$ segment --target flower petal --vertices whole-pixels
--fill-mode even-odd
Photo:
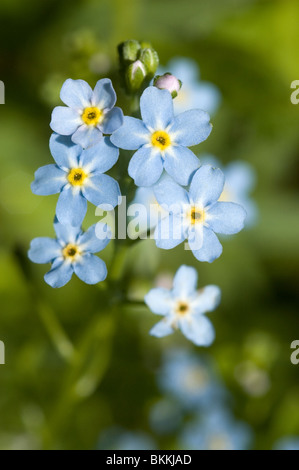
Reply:
[[[156,337],[162,337],[166,336],[170,334],[174,331],[169,321],[165,318],[159,322],[150,330],[149,334]]]
[[[28,256],[30,260],[36,263],[42,264],[51,262],[57,257],[61,256],[61,247],[57,241],[53,239],[46,237],[40,237],[32,240],[30,246],[30,248],[28,252]]]
[[[92,126],[89,126],[85,124],[82,124],[76,131],[72,136],[72,140],[75,144],[79,144],[82,147],[86,149],[87,148],[97,144],[102,138],[102,134],[101,130],[96,127]]]
[[[123,123],[123,113],[121,109],[117,107],[115,107],[106,113],[103,121],[99,126],[101,130],[104,134],[111,134],[121,127]]]
[[[177,271],[174,277],[173,284],[173,295],[176,297],[188,297],[194,294],[197,288],[198,274],[195,268],[186,265],[182,265]]]
[[[118,159],[119,153],[119,149],[113,145],[110,141],[109,137],[103,137],[100,142],[93,146],[83,151],[80,160],[80,162],[85,171],[89,173],[94,172],[104,173],[112,168]]]
[[[197,314],[201,314],[212,311],[219,305],[221,298],[221,291],[219,287],[215,285],[208,285],[199,291],[197,295],[191,303],[191,307],[193,311]]]
[[[224,176],[223,172],[219,169],[214,168],[210,165],[202,165],[196,172],[192,179],[189,192],[190,197],[195,204],[200,204],[205,207],[217,201],[222,193],[224,185]]]
[[[173,104],[171,95],[168,90],[161,90],[152,86],[145,89],[140,99],[140,107],[142,118],[145,124],[155,130],[164,130],[172,121],[174,117],[173,110]]]
[[[217,202],[207,211],[206,216],[206,220],[212,230],[217,233],[224,234],[228,235],[237,233],[243,229],[244,227],[246,216],[246,212],[244,208],[240,205],[235,203],[229,202]]]
[[[73,272],[73,268],[71,264],[66,262],[61,261],[60,263],[54,263],[51,270],[47,273],[45,274],[44,278],[45,282],[51,286],[51,287],[56,288],[62,287],[69,282],[72,276]]]
[[[150,186],[156,183],[159,179],[163,171],[163,164],[162,159],[160,153],[154,151],[149,147],[141,147],[132,157],[129,163],[128,170],[129,175],[133,178],[136,185],[139,186]]]
[[[116,94],[112,84],[111,79],[105,78],[98,81],[94,89],[92,99],[92,105],[102,110],[106,109],[109,110],[115,105],[116,101]]]
[[[195,344],[199,346],[210,346],[214,340],[215,336],[215,332],[212,324],[209,319],[202,315],[193,315],[192,317],[184,318],[179,319],[179,326],[183,334],[191,341]]]
[[[105,262],[101,259],[94,255],[89,253],[82,256],[81,260],[74,264],[74,271],[77,276],[84,282],[88,284],[95,284],[104,280],[107,276],[107,270]]]
[[[210,229],[203,227],[203,243],[201,248],[197,250],[193,249],[192,251],[194,256],[200,261],[207,262],[211,263],[221,255],[222,251],[222,246],[214,232]]]
[[[70,135],[74,133],[81,123],[81,119],[79,113],[74,109],[62,106],[58,106],[53,109],[51,119],[50,126],[53,131],[59,134],[64,135]]]
[[[111,177],[107,175],[98,173],[92,173],[89,178],[88,183],[82,188],[82,192],[84,196],[89,201],[96,206],[103,204],[108,204],[114,207],[118,205],[119,201],[118,199],[121,195],[119,186],[118,182]]]
[[[65,225],[69,224],[75,227],[80,226],[85,216],[87,209],[87,203],[86,199],[82,196],[81,192],[70,187],[66,188],[61,192],[57,202],[56,213],[58,219],[60,223]]]
[[[187,191],[174,181],[173,179],[166,175],[163,175],[159,181],[154,187],[154,193],[157,200],[160,205],[170,212],[174,213],[178,213],[182,212],[183,206],[190,204],[188,195]]]
[[[204,111],[197,109],[191,109],[193,110],[186,111],[176,116],[170,128],[169,132],[172,140],[178,144],[189,147],[200,143],[207,139],[210,134],[212,129],[212,125],[210,123],[210,118],[209,114]]]
[[[193,152],[187,148],[180,145],[176,146],[172,146],[166,150],[165,155],[164,169],[175,181],[181,185],[186,186],[190,183],[190,180],[193,174],[200,166],[199,160]]]
[[[156,242],[156,246],[163,249],[171,249],[177,246],[181,243],[186,239],[186,235],[182,219],[181,217],[170,214],[169,217],[166,217],[161,220],[156,227],[154,233],[154,238]]]
[[[85,252],[96,253],[103,250],[107,246],[110,241],[111,237],[111,231],[107,225],[102,223],[98,222],[98,223],[93,225],[77,239],[81,249]],[[106,238],[98,238],[97,234],[100,230],[99,231],[99,226],[103,227],[106,225],[106,229],[105,230],[106,234]],[[100,232],[103,233],[103,230]]]
[[[124,116],[123,123],[121,127],[114,132],[110,138],[113,144],[120,148],[130,150],[135,150],[139,148],[143,145],[149,142],[149,132],[145,125],[141,120],[128,116]]]
[[[75,145],[72,141],[70,137],[66,136],[62,136],[58,134],[53,133],[50,138],[50,151],[55,161],[59,167],[66,170],[71,168],[75,168],[78,164],[78,159],[82,151],[82,149],[79,145]]]
[[[149,291],[145,296],[144,300],[146,304],[150,309],[154,313],[160,315],[164,315],[168,314],[171,309],[173,303],[173,299],[169,290],[162,288],[154,288]]]
[[[80,225],[79,226],[65,225],[61,224],[55,216],[54,223],[54,229],[56,233],[58,241],[63,243],[61,244],[64,245],[70,243],[76,243],[78,236],[83,233],[82,232]]]
[[[50,195],[54,194],[59,193],[65,184],[67,183],[66,172],[62,170],[55,164],[51,164],[39,168],[35,173],[35,178],[31,185],[31,189],[34,194],[41,195]]]
[[[88,83],[83,80],[78,79],[78,80],[67,79],[62,86],[61,90],[60,95],[61,100],[68,106],[75,109],[80,110],[91,105],[91,101],[93,93],[91,88]]]

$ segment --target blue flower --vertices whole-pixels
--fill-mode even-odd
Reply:
[[[200,261],[212,262],[222,254],[222,247],[215,233],[222,234],[234,234],[243,229],[246,213],[242,206],[231,202],[218,202],[224,186],[224,175],[220,169],[216,169],[209,165],[202,165],[193,177],[188,192],[169,178],[165,177],[155,186],[155,193],[157,200],[164,209],[168,210],[169,216],[161,220],[155,230],[154,237],[159,248],[168,249],[174,248],[186,239],[195,257]]]
[[[163,365],[158,377],[158,383],[162,391],[176,398],[183,407],[194,411],[195,407],[205,407],[209,404],[215,404],[216,400],[224,398],[226,394],[222,385],[215,377],[214,371],[209,361],[203,359],[199,359],[196,355],[184,350],[168,350],[163,360]]]
[[[183,112],[192,107],[202,109],[213,115],[217,110],[221,100],[221,95],[218,88],[213,84],[205,81],[201,81],[199,75],[199,68],[196,62],[189,58],[181,57],[177,57],[168,62],[167,66],[158,70],[159,73],[169,72],[182,81],[182,87],[174,101],[174,110],[176,114]]]
[[[197,272],[194,268],[183,265],[178,269],[173,281],[173,290],[169,290],[161,288],[156,288],[149,291],[145,298],[145,302],[153,313],[164,316],[163,320],[156,324],[150,332],[151,335],[161,337],[171,334],[176,329],[180,329],[187,338],[199,346],[209,346],[213,341],[215,336],[214,329],[210,321],[204,314],[213,310],[219,305],[221,294],[220,289],[216,286],[210,285],[197,292]]]
[[[83,150],[81,146],[73,144],[68,137],[60,136],[56,134],[52,134],[50,141],[50,149],[56,163],[44,166],[38,169],[35,174],[35,179],[31,186],[33,193],[40,195],[48,195],[60,193],[57,205],[56,214],[59,221],[63,224],[69,224],[73,226],[77,226],[81,225],[87,210],[87,200],[97,206],[104,204],[114,207],[119,203],[118,199],[120,195],[120,189],[118,183],[110,176],[103,174],[107,171],[116,163],[120,151],[110,143],[109,137],[105,137],[97,144],[90,148]]]
[[[247,228],[252,226],[257,222],[258,214],[257,206],[255,202],[250,196],[250,192],[254,189],[256,182],[256,175],[254,169],[248,162],[242,161],[234,161],[223,167],[215,157],[209,155],[201,157],[201,163],[208,163],[218,167],[223,171],[225,178],[225,183],[224,188],[219,200],[225,202],[229,201],[237,203],[243,206],[247,214],[245,224]]]
[[[245,423],[236,421],[227,410],[214,405],[203,413],[196,417],[194,421],[187,425],[182,434],[181,438],[184,449],[193,450],[246,450],[251,443],[252,437],[252,432],[249,426]]]
[[[44,276],[45,282],[51,286],[56,288],[61,287],[69,282],[74,272],[83,281],[88,284],[95,284],[104,280],[107,275],[107,269],[104,261],[92,254],[98,252],[104,249],[110,241],[111,235],[109,228],[103,224],[96,224],[92,226],[84,233],[80,227],[65,226],[61,224],[55,218],[54,225],[57,238],[40,237],[32,240],[28,254],[29,259],[34,262],[39,264],[50,263],[52,264],[51,270]],[[97,233],[101,233],[101,237],[97,237]]]
[[[100,79],[93,90],[84,80],[77,80],[67,79],[63,84],[60,95],[61,99],[67,106],[59,106],[54,108],[50,125],[53,131],[61,135],[70,136],[73,142],[81,145],[84,149],[97,143],[101,140],[103,134],[111,134],[122,125],[123,119],[123,114],[120,108],[114,107],[116,100],[116,95],[110,79]]]
[[[199,161],[192,151],[187,148],[203,141],[209,136],[212,127],[209,121],[209,116],[206,112],[196,109],[190,110],[175,117],[173,111],[173,102],[170,92],[166,90],[161,90],[155,87],[149,87],[143,93],[140,100],[140,108],[143,121],[125,115],[123,124],[111,137],[111,141],[118,147],[129,150],[137,150],[130,161],[128,169],[129,175],[134,179],[136,186],[150,186],[158,181],[164,169],[178,184],[187,185],[193,172],[199,168]]]

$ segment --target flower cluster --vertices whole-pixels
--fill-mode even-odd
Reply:
[[[112,236],[107,226],[101,230],[106,235],[99,239],[96,235],[94,225],[83,234],[81,226],[87,210],[87,200],[96,206],[108,204],[114,208],[119,202],[120,190],[118,182],[105,173],[113,167],[119,156],[119,149],[112,144],[109,136],[103,134],[111,134],[123,123],[123,114],[120,108],[115,108],[116,94],[109,79],[99,80],[93,91],[85,81],[67,79],[61,90],[61,99],[68,107],[56,107],[52,114],[51,127],[54,132],[50,139],[50,151],[56,163],[40,167],[35,174],[35,179],[31,186],[33,193],[40,195],[49,195],[59,193],[54,224],[57,239],[37,238],[32,241],[28,256],[34,263],[52,263],[52,270],[45,275],[45,280],[51,287],[61,287],[71,279],[73,272],[86,283],[93,284],[104,280],[107,275],[107,270],[104,262],[92,254],[104,249]]]

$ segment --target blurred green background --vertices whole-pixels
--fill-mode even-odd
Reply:
[[[149,40],[158,52],[163,66],[174,56],[188,56],[198,61],[202,78],[216,84],[222,93],[222,105],[213,119],[214,131],[198,151],[215,154],[224,164],[237,159],[249,162],[256,171],[258,183],[253,196],[259,206],[259,220],[256,226],[224,242],[224,252],[221,258],[210,265],[196,262],[191,253],[180,248],[169,252],[156,249],[153,241],[148,240],[132,248],[127,260],[123,289],[140,298],[152,287],[158,274],[173,274],[182,262],[198,269],[200,287],[212,283],[220,286],[223,293],[222,304],[211,317],[216,330],[216,339],[209,352],[216,362],[221,377],[234,396],[234,414],[240,419],[249,423],[255,433],[254,448],[271,448],[275,440],[285,435],[299,435],[299,367],[290,363],[290,343],[299,337],[298,297],[299,293],[299,106],[290,104],[291,82],[299,77],[299,4],[297,0],[189,0],[183,3],[178,0],[64,0],[0,0],[0,78],[6,85],[6,104],[0,106],[0,299],[0,338],[6,345],[6,365],[0,365],[0,448],[27,449],[91,449],[96,447],[99,435],[113,425],[152,434],[148,421],[148,409],[161,395],[155,379],[163,351],[172,346],[184,346],[200,356],[203,349],[194,347],[179,333],[160,341],[147,334],[157,319],[146,307],[124,303],[112,307],[103,286],[89,287],[74,277],[66,287],[54,291],[42,281],[47,267],[32,264],[25,258],[30,240],[37,236],[54,236],[52,224],[57,196],[39,197],[31,194],[30,183],[37,167],[52,162],[48,147],[50,114],[53,107],[59,103],[59,89],[68,77],[86,79],[92,87],[100,77],[110,76],[117,89],[117,43],[130,38]],[[271,385],[264,393],[257,394],[238,377],[237,370],[249,361],[262,371]],[[174,434],[164,438],[154,436],[160,449],[174,448],[178,445]],[[109,269],[113,244],[103,253]],[[85,226],[98,220],[91,207]]]

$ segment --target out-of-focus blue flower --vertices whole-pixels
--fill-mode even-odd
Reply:
[[[184,449],[193,450],[245,450],[249,448],[252,438],[252,432],[250,428],[246,423],[240,422],[235,420],[228,411],[222,408],[210,406],[212,407],[196,417],[194,421],[186,425],[181,437],[181,441]]]
[[[189,192],[167,177],[162,178],[160,182],[155,186],[154,190],[157,200],[161,206],[169,212],[169,216],[162,219],[158,224],[155,230],[154,237],[159,248],[172,249],[187,239],[190,248],[196,258],[200,261],[212,262],[222,254],[222,246],[215,234],[234,234],[243,229],[246,213],[242,206],[231,202],[218,202],[224,188],[224,176],[221,170],[214,168],[210,165],[203,165],[196,172],[191,181]]]
[[[114,207],[119,203],[118,199],[120,195],[120,189],[118,183],[110,176],[103,174],[107,171],[116,163],[120,151],[110,142],[109,137],[105,137],[97,144],[90,148],[83,150],[81,146],[73,144],[68,137],[60,136],[56,134],[52,134],[50,141],[50,149],[56,163],[44,166],[38,169],[35,174],[35,179],[31,186],[33,193],[40,195],[47,195],[60,193],[56,210],[56,214],[59,221],[63,224],[69,224],[73,226],[77,226],[81,225],[87,210],[87,200],[97,206],[104,204]]]
[[[248,162],[242,161],[234,161],[225,166],[221,165],[218,159],[210,155],[202,156],[201,159],[202,164],[208,163],[221,168],[225,176],[225,183],[224,188],[219,200],[225,202],[229,201],[237,203],[243,206],[247,214],[245,224],[246,227],[251,227],[257,222],[258,212],[256,202],[250,197],[250,193],[254,188],[256,184],[256,175],[253,167]]]
[[[154,432],[160,435],[166,435],[175,432],[180,425],[182,421],[183,415],[182,410],[178,406],[177,402],[173,400],[168,397],[165,397],[153,404],[149,412],[149,421],[150,425]]]
[[[299,437],[297,436],[285,436],[277,441],[273,448],[276,450],[299,450]]]
[[[155,450],[157,447],[155,443],[151,437],[145,433],[141,431],[128,431],[122,428],[118,427],[112,427],[104,431],[103,431],[99,438],[98,445],[98,450]]]
[[[58,106],[54,108],[50,125],[53,131],[61,135],[70,136],[73,142],[81,145],[84,149],[98,143],[101,139],[103,134],[110,134],[120,127],[123,121],[123,114],[120,108],[114,107],[116,100],[116,95],[110,79],[100,79],[93,90],[84,80],[77,80],[67,79],[63,85],[60,94],[60,98],[67,106]]]
[[[153,313],[164,316],[163,320],[159,322],[151,329],[150,334],[157,337],[162,337],[173,333],[175,329],[180,329],[187,338],[199,346],[208,346],[213,342],[215,335],[214,329],[211,322],[204,314],[213,310],[219,305],[221,294],[219,287],[212,285],[207,286],[199,291],[196,291],[198,275],[196,270],[192,267],[182,265],[178,270],[174,277],[172,290],[168,290],[163,288],[155,288],[149,291],[145,298],[145,302]]]
[[[176,114],[183,112],[191,108],[198,108],[206,111],[212,115],[217,111],[221,100],[221,95],[219,89],[214,84],[200,80],[198,64],[193,59],[182,57],[177,57],[168,62],[167,67],[159,68],[158,73],[161,74],[167,72],[169,72],[182,81],[182,87],[174,101],[174,110]]]
[[[84,233],[80,227],[65,226],[61,224],[55,218],[54,225],[57,238],[40,237],[32,240],[28,254],[29,259],[34,262],[39,264],[50,263],[52,264],[51,270],[44,276],[45,282],[51,286],[56,288],[61,287],[68,283],[74,273],[83,281],[88,284],[95,284],[104,280],[107,275],[107,270],[105,262],[93,254],[103,250],[110,241],[111,235],[109,228],[101,223],[97,228],[101,229],[101,233],[106,233],[105,239],[96,237],[96,224],[92,226]]]
[[[150,186],[158,181],[164,169],[178,184],[187,185],[193,172],[199,167],[199,161],[192,151],[186,148],[203,142],[209,135],[212,129],[209,116],[206,112],[196,109],[189,110],[175,117],[173,111],[173,102],[170,92],[166,90],[161,90],[155,87],[148,87],[143,93],[140,100],[140,105],[142,121],[133,117],[125,116],[123,125],[110,137],[113,144],[121,148],[129,150],[137,150],[130,161],[128,169],[129,175],[134,179],[136,186]]]
[[[166,353],[163,361],[163,365],[158,377],[158,383],[162,391],[176,398],[184,408],[190,409],[194,410],[195,407],[204,406],[204,407],[225,397],[225,392],[223,387],[216,378],[214,372],[210,363],[201,359],[189,352],[182,350],[173,350]]]

